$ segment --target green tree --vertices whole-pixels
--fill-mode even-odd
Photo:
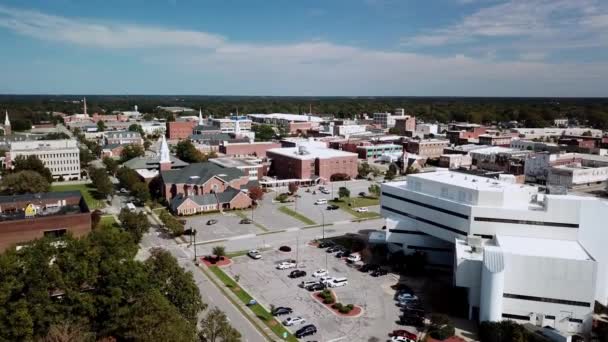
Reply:
[[[174,236],[179,236],[183,235],[184,231],[184,227],[183,224],[178,221],[174,216],[169,213],[165,211],[162,211],[159,217],[165,226],[166,229]]]
[[[368,162],[364,162],[358,165],[358,177],[361,178],[367,178],[368,176],[372,171],[372,169]]]
[[[45,135],[43,139],[46,140],[58,140],[71,139],[71,137],[67,134],[63,132],[53,132]]]
[[[264,124],[260,124],[262,125],[255,125],[252,127],[252,131],[255,132],[255,137],[256,141],[267,141],[272,140],[275,135],[275,132],[272,126]]]
[[[137,172],[133,170],[123,166],[123,167],[119,168],[116,174],[116,176],[119,181],[120,187],[131,190],[131,186],[141,181],[141,179]]]
[[[455,329],[451,321],[448,316],[441,314],[432,314],[430,317],[430,325],[428,329],[429,335],[435,339],[439,340],[443,340],[455,335]]]
[[[27,131],[32,129],[32,121],[28,119],[23,119],[17,118],[11,120],[11,127],[12,131]]]
[[[213,307],[201,321],[200,324],[201,329],[198,334],[199,342],[237,342],[241,341],[241,336],[239,332],[230,325],[226,316],[218,307]]]
[[[384,178],[387,180],[392,180],[396,177],[397,173],[397,168],[395,164],[390,164],[389,168],[386,173]]]
[[[135,132],[141,133],[140,134],[143,138],[145,134],[145,133],[141,125],[137,124],[132,124],[128,127],[128,131]]]
[[[217,259],[221,259],[220,258],[226,255],[225,247],[220,245],[221,246],[215,246],[212,250],[213,255],[215,255]]]
[[[105,121],[99,120],[97,123],[97,127],[99,132],[104,132],[106,130],[106,126],[104,122]]]
[[[136,213],[129,210],[123,207],[119,215],[119,219],[123,228],[130,233],[134,240],[137,244],[142,239],[143,235],[149,231],[150,225],[146,215],[142,212]]]
[[[177,308],[181,315],[194,325],[196,324],[198,312],[206,309],[206,305],[202,301],[199,290],[195,283],[191,272],[187,272],[179,266],[176,259],[167,251],[159,248],[155,248],[150,251],[151,255],[145,262],[148,270],[151,283],[154,287],[159,289],[170,302]]]
[[[145,152],[142,146],[137,144],[129,144],[125,146],[124,147],[121,153],[121,161],[124,162],[137,157],[143,156]]]
[[[379,196],[380,198],[381,191],[381,187],[377,184],[371,184],[368,188],[368,192],[378,198]]]
[[[26,157],[22,155],[18,155],[13,162],[13,172],[26,171],[34,171],[41,175],[50,183],[52,183],[53,179],[51,172],[39,158],[35,155],[31,155]]]
[[[340,187],[338,193],[340,198],[349,198],[350,196],[350,190],[348,188],[344,187]]]
[[[51,326],[46,336],[39,341],[42,342],[85,342],[89,341],[91,342],[95,341],[94,335],[86,330],[82,325],[67,323],[62,323]]]
[[[109,174],[115,175],[118,169],[119,165],[118,161],[110,157],[104,157],[102,161],[105,166],[105,167]]]
[[[15,173],[11,173],[3,177],[3,178],[0,182],[0,191],[4,194],[10,195],[30,193],[35,193],[48,192],[50,189],[50,185],[45,178],[35,171],[20,171]]]
[[[131,186],[131,193],[141,204],[146,203],[146,202],[151,200],[151,195],[148,186],[145,182],[140,181],[135,183]]]
[[[176,146],[176,155],[179,159],[188,163],[197,163],[203,161],[205,157],[193,144],[190,140],[181,140]]]
[[[90,167],[88,171],[91,180],[93,185],[97,190],[97,191],[101,196],[106,197],[114,194],[114,187],[105,169],[101,168]]]
[[[95,155],[86,147],[80,147],[79,150],[80,163],[81,169],[85,169],[88,167],[89,163],[96,159]]]

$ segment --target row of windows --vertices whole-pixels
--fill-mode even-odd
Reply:
[[[420,206],[440,212],[458,217],[464,219],[468,220],[469,216],[459,213],[428,204],[413,200],[409,199],[399,196],[384,192],[381,195],[396,199],[416,205]]]
[[[48,160],[44,161],[45,165],[56,165],[73,164],[78,164],[80,163],[79,160],[75,159],[76,160]]]
[[[465,236],[467,235],[467,233],[463,231],[453,228],[422,218],[403,212],[399,210],[388,207],[383,205],[382,209],[401,215],[412,219],[421,222],[440,228],[446,230],[451,231],[451,232]]]
[[[517,224],[532,225],[549,226],[569,228],[578,228],[579,226],[578,224],[574,224],[554,222],[533,221],[527,220],[505,219],[498,218],[480,217],[475,217],[473,220],[481,222],[493,222],[500,223]]]
[[[79,171],[79,167],[52,167],[49,169],[53,172],[58,172],[75,171]]]
[[[401,230],[399,230],[401,229],[389,229],[389,232],[392,233],[402,234],[417,235],[429,235],[425,233],[420,231]]]
[[[418,250],[425,251],[447,252],[452,252],[454,251],[450,248],[444,248],[432,247],[418,246],[414,246],[408,245],[408,249]]]
[[[585,307],[590,307],[592,303],[586,302],[582,302],[569,300],[540,297],[522,295],[518,295],[514,294],[504,293],[503,296],[505,298],[517,299],[524,300],[542,302],[560,304]]]
[[[512,314],[504,313],[502,315],[503,318],[512,319],[514,319],[528,321],[530,320],[530,317],[528,316]]]
[[[39,158],[44,159],[65,158],[71,158],[69,157],[77,158],[79,157],[79,153],[53,153],[51,154],[41,154],[37,155]]]

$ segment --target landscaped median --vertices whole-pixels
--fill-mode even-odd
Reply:
[[[298,220],[299,220],[307,225],[316,225],[316,222],[315,222],[309,218],[293,210],[287,206],[280,206],[278,210],[283,213],[288,215]]]
[[[332,204],[339,206],[342,210],[346,211],[356,217],[361,219],[370,218],[375,218],[380,216],[380,214],[375,212],[367,211],[369,212],[359,212],[354,209],[361,207],[375,206],[379,204],[379,200],[377,198],[365,197],[358,197],[356,198],[342,198],[338,200],[334,200],[328,201]]]
[[[299,341],[278,321],[262,306],[259,303],[254,305],[249,305],[248,308],[273,332],[281,339],[286,335],[285,341]],[[244,290],[240,287],[236,281],[229,276],[220,268],[216,266],[211,266],[207,268],[224,284],[228,291],[230,291],[244,304],[248,304],[253,298]]]

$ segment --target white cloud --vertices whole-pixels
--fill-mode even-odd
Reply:
[[[142,62],[153,66],[154,73],[180,78],[201,80],[201,89],[181,90],[185,93],[235,94],[314,95],[453,95],[518,96],[598,96],[605,87],[608,71],[607,63],[582,64],[572,63],[552,64],[539,61],[540,51],[534,51],[516,61],[498,61],[490,54],[478,59],[463,55],[441,57],[424,54],[376,50],[322,41],[309,41],[286,44],[273,44],[234,42],[219,35],[203,32],[111,23],[106,23],[52,16],[36,12],[0,7],[0,26],[18,34],[42,40],[103,49],[128,49]],[[489,34],[503,34],[514,31],[503,27],[497,31],[483,30]],[[180,88],[158,88],[157,93],[172,91],[179,92]],[[127,88],[125,92],[138,93],[138,88]],[[483,27],[488,25],[469,25]]]

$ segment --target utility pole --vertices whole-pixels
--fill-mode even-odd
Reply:
[[[198,265],[197,251],[196,246],[196,236],[197,230],[195,229],[191,229],[193,233],[194,243],[194,259],[195,265]]]

